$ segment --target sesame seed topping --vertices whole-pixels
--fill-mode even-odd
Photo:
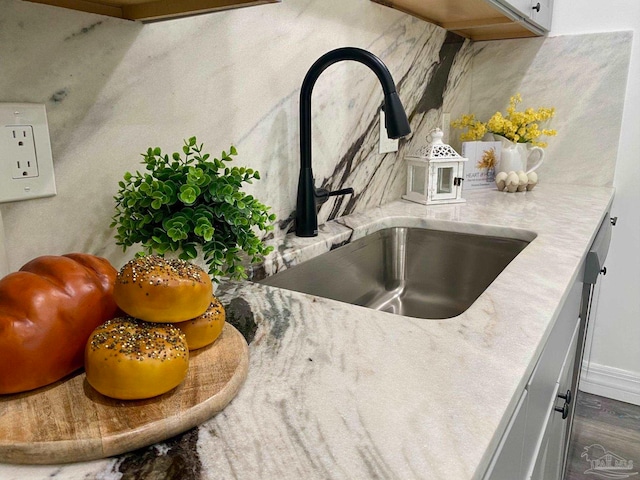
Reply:
[[[170,278],[176,278],[188,280],[199,283],[205,283],[205,279],[208,275],[202,268],[187,261],[179,259],[169,259],[155,255],[150,255],[131,260],[123,266],[118,275],[118,281],[123,284],[130,283],[138,284],[141,288],[143,284],[160,286],[162,285],[167,286]]]
[[[198,318],[209,319],[213,317],[216,317],[220,315],[224,312],[224,308],[217,298],[213,297],[212,301],[209,306],[207,310]]]
[[[186,338],[182,331],[170,324],[156,324],[129,317],[122,317],[109,320],[97,328],[93,335],[90,343],[92,350],[104,349],[115,351],[142,361],[145,357],[162,360],[188,356],[188,351],[186,347]]]

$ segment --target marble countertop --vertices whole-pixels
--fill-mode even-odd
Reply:
[[[596,187],[541,185],[531,192],[508,194],[492,190],[469,192],[466,204],[427,206],[400,201],[326,224],[316,239],[285,238],[264,268],[270,273],[386,226],[413,225],[478,233],[506,232],[522,239],[537,235],[465,313],[449,320],[426,320],[404,317],[248,282],[221,285],[218,294],[227,308],[229,320],[243,332],[250,345],[250,367],[247,381],[236,398],[223,412],[199,427],[166,442],[112,459],[61,466],[0,466],[1,479],[64,478],[286,479],[401,478],[474,480],[482,476],[551,329],[582,261],[612,200],[613,189]]]

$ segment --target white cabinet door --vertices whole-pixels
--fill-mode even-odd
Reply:
[[[554,409],[563,407],[565,401],[558,395],[565,395],[568,390],[572,390],[573,372],[580,329],[579,315],[582,287],[582,282],[576,281],[572,287],[528,383],[497,449],[483,480],[561,480],[565,453],[569,418],[562,419],[563,413]]]
[[[561,480],[557,478],[547,478],[547,465],[552,460],[548,457],[554,455],[549,446],[551,436],[560,432],[558,425],[558,418],[561,418],[559,413],[550,408],[547,418],[545,419],[543,432],[539,438],[532,461],[524,476],[525,480]],[[558,385],[557,383],[554,392],[554,399],[558,392]]]
[[[510,10],[515,12],[520,16],[526,19],[530,18],[531,14],[531,0],[495,0],[494,2],[502,5]]]
[[[565,455],[567,451],[566,444],[569,440],[568,436],[569,430],[568,426],[569,422],[569,418],[563,419],[561,412],[555,410],[551,413],[555,413],[547,447],[548,451],[545,466],[545,479],[554,479],[561,480],[564,470]],[[575,403],[576,399],[571,392],[575,390],[572,384],[573,378],[573,372],[576,358],[575,353],[578,341],[579,325],[573,335],[571,346],[568,354],[565,360],[560,378],[558,383],[559,387],[554,408],[562,409],[565,403],[568,412],[571,413],[572,410],[565,398]]]
[[[515,411],[503,436],[485,476],[483,480],[512,480],[521,478],[522,451],[525,432],[526,418],[527,392],[525,389],[519,401]]]
[[[531,0],[530,9],[530,20],[547,31],[551,30],[551,25],[553,5],[553,0]]]
[[[528,480],[562,480],[563,470],[566,450],[565,445],[568,440],[567,435],[567,428],[568,418],[563,418],[563,407],[567,408],[567,413],[571,411],[566,404],[566,400],[560,397],[566,395],[567,391],[572,389],[572,377],[575,360],[575,353],[578,339],[579,325],[576,325],[568,351],[563,363],[561,371],[553,393],[549,407],[549,414],[547,418],[543,434],[534,454],[535,462],[530,468],[525,477]]]
[[[579,316],[582,282],[575,282],[556,321],[555,325],[528,384],[527,388],[529,395],[526,429],[527,433],[523,449],[523,457],[525,461],[534,462],[536,457],[535,451],[540,449],[541,436],[545,433],[543,425],[548,419],[552,401],[556,398],[554,394],[568,351],[572,345],[572,339],[579,322]],[[524,470],[530,471],[530,467]],[[575,351],[571,354],[575,355]]]
[[[503,13],[514,20],[523,24],[527,28],[539,34],[550,31],[553,6],[553,0],[487,0]]]

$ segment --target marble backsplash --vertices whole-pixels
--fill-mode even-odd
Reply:
[[[463,77],[465,88],[471,92],[469,112],[475,113],[478,118],[487,120],[496,111],[506,112],[510,95],[519,92],[523,98],[522,108],[555,107],[556,115],[550,122],[549,127],[558,130],[558,136],[545,138],[548,143],[545,154],[545,162],[537,171],[541,181],[549,183],[603,186],[612,186],[620,133],[632,39],[632,32],[613,32],[611,33],[564,36],[474,43],[472,48],[473,64],[471,74]]]
[[[118,266],[127,258],[114,243],[110,221],[117,184],[125,171],[137,168],[141,153],[151,146],[160,146],[166,151],[179,151],[183,139],[195,135],[215,154],[233,143],[239,151],[236,163],[259,170],[263,179],[251,187],[250,192],[272,207],[279,220],[276,236],[287,231],[295,204],[299,168],[298,99],[302,79],[312,63],[326,51],[346,45],[366,48],[382,58],[392,73],[416,133],[435,126],[450,89],[468,69],[470,45],[442,29],[366,0],[344,2],[340,0],[298,0],[146,25],[15,0],[0,0],[0,35],[2,70],[0,77],[0,101],[27,101],[47,104],[58,189],[57,197],[1,205],[10,268],[14,270],[36,255],[79,250],[105,256]],[[355,62],[341,62],[324,72],[315,86],[313,98],[313,164],[317,187],[354,186],[357,195],[325,204],[319,219],[368,208],[399,198],[404,188],[404,166],[399,161],[412,138],[401,141],[399,154],[377,154],[377,115],[384,96],[374,74]]]
[[[559,111],[554,125],[561,133],[550,142],[547,163],[540,169],[541,181],[610,185],[613,175],[631,39],[628,33],[471,43],[432,25],[366,0],[296,0],[146,25],[17,0],[0,0],[0,101],[46,103],[50,127],[58,193],[56,197],[1,205],[8,270],[15,270],[34,256],[82,251],[104,256],[118,267],[135,252],[122,253],[109,226],[117,184],[125,171],[138,168],[141,152],[154,145],[166,151],[179,151],[183,139],[195,135],[214,154],[234,144],[239,152],[236,163],[260,170],[263,179],[250,187],[250,192],[272,207],[279,220],[274,234],[281,237],[290,227],[294,210],[299,164],[298,90],[310,65],[325,52],[345,45],[364,48],[379,56],[389,67],[409,116],[413,134],[401,141],[398,153],[378,154],[378,113],[383,95],[374,75],[361,65],[347,61],[332,66],[320,76],[313,94],[313,165],[317,186],[333,189],[353,186],[355,196],[333,199],[321,208],[320,221],[397,200],[405,190],[406,168],[401,158],[424,144],[427,131],[441,124],[442,112],[451,112],[453,119],[462,112],[490,113],[505,106],[510,95],[519,90],[529,103],[555,105]]]

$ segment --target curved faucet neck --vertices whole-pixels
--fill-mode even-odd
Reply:
[[[310,68],[303,81],[300,96],[300,135],[301,157],[301,168],[311,168],[311,99],[314,86],[322,72],[335,63],[345,60],[357,61],[369,67],[377,76],[383,89],[385,98],[396,92],[396,86],[387,68],[378,57],[365,50],[353,47],[345,47],[328,52],[318,59]]]
[[[377,76],[382,86],[385,95],[389,95],[396,91],[396,86],[387,68],[381,60],[373,54],[363,49],[352,47],[344,47],[330,51],[319,58],[310,68],[303,81],[301,92],[301,96],[308,96],[310,98],[313,87],[317,79],[324,70],[333,64],[345,60],[356,61],[365,65],[371,69]]]
[[[396,90],[395,84],[390,73],[382,61],[369,52],[358,48],[346,47],[331,51],[321,57],[312,65],[304,79],[301,89],[300,98],[300,141],[301,165],[298,186],[296,214],[296,235],[304,237],[315,236],[318,230],[317,209],[318,201],[326,200],[328,196],[348,194],[354,194],[352,187],[331,192],[325,192],[319,195],[315,188],[312,169],[311,112],[311,103],[312,91],[316,81],[322,72],[331,65],[341,60],[351,60],[359,62],[369,67],[377,76],[382,86],[384,93],[385,124],[390,138],[399,138],[410,133],[410,126]]]

